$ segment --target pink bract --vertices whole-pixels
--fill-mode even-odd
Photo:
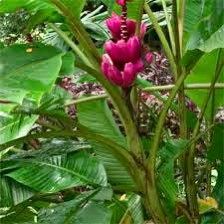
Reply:
[[[116,3],[122,6],[126,5],[127,0],[116,0]]]
[[[142,71],[143,67],[143,63],[141,59],[140,59],[134,63],[130,62],[124,64],[124,68],[120,70],[113,64],[113,62],[108,54],[104,54],[102,60],[101,68],[107,79],[113,83],[122,87],[128,87],[132,85],[135,79],[138,72]]]
[[[117,40],[121,39],[121,16],[118,15],[114,13],[113,12],[111,18],[106,20],[106,24],[111,33],[112,36],[114,40]],[[127,23],[128,37],[134,36],[136,27],[136,22],[133,20],[127,19]]]
[[[145,59],[150,65],[152,63],[153,59],[153,54],[150,52],[149,52],[145,55]]]
[[[110,41],[106,42],[105,46],[105,50],[106,52],[110,57],[114,63],[116,65],[119,67],[123,64],[129,62],[137,61],[140,58],[141,54],[141,44],[140,39],[136,36],[129,38],[129,40],[127,42],[123,40],[119,40],[119,41],[115,43],[116,42]]]

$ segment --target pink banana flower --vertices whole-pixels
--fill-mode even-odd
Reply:
[[[134,37],[129,38],[127,42],[124,40],[119,40],[116,44],[112,41],[106,42],[105,47],[106,54],[103,55],[102,61],[101,68],[107,79],[115,84],[123,87],[127,87],[131,86],[135,79],[138,72],[142,71],[144,66],[141,57],[141,43],[138,37],[134,35]]]
[[[125,6],[128,1],[132,1],[130,0],[116,0],[116,3],[121,6]]]
[[[116,41],[121,39],[121,27],[122,21],[121,16],[117,15],[116,13],[112,13],[112,16],[108,19],[106,20],[106,24],[114,40]],[[136,27],[136,21],[129,19],[127,19],[126,24],[127,25],[128,37],[129,38],[135,35]],[[143,38],[146,32],[147,26],[147,25],[143,23],[141,24],[140,33],[140,38]]]

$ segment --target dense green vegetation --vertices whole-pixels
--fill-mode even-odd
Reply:
[[[78,224],[138,224],[149,223],[172,224],[224,224],[224,128],[223,117],[224,96],[223,92],[224,84],[224,13],[222,0],[172,0],[97,0],[0,0],[0,170],[1,174],[0,187],[0,222],[5,224],[9,223]]]

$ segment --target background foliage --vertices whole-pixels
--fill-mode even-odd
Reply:
[[[144,45],[154,53],[154,60],[135,81],[139,97],[134,121],[127,108],[120,90],[105,80],[100,71],[98,61],[103,50],[103,43],[111,37],[105,26],[105,20],[113,11],[120,13],[118,6],[111,0],[94,1],[74,0],[1,0],[0,5],[0,42],[0,156],[1,160],[0,203],[0,219],[2,223],[84,223],[103,224],[132,223],[141,224],[149,220],[160,223],[155,217],[153,209],[159,199],[168,224],[196,223],[195,219],[203,224],[220,223],[224,222],[224,198],[223,121],[219,118],[223,103],[223,88],[214,88],[215,84],[223,85],[224,78],[223,67],[223,5],[221,0],[211,1],[186,0],[183,25],[183,41],[180,59],[177,52],[172,51],[173,39],[168,26],[175,28],[175,4],[181,8],[177,1],[166,1],[150,0],[144,5],[144,1],[134,0],[128,4],[128,16],[138,22],[143,21],[148,24],[148,28]],[[193,146],[194,181],[196,188],[194,192],[197,197],[198,217],[195,218],[187,199],[187,187],[184,175],[183,158],[189,158],[187,154]],[[186,107],[186,119],[188,136],[182,136],[181,131],[182,126],[180,100],[174,91],[182,85],[177,81],[183,76],[186,89],[183,102]],[[147,166],[155,147],[159,147],[155,161],[155,176]],[[154,176],[156,181],[151,189],[153,193],[147,198],[147,187]],[[144,162],[131,150],[141,148]],[[170,57],[174,59],[174,65],[183,73],[175,75]],[[160,123],[167,104],[169,112],[165,112],[164,123]],[[146,5],[154,11],[155,23]],[[173,85],[170,93],[164,83]],[[159,196],[155,200],[155,205],[151,204],[154,194]],[[162,35],[166,38],[168,48],[164,46]],[[161,142],[154,147],[154,143],[157,136]],[[201,84],[207,84],[207,88],[200,88]],[[194,85],[199,88],[186,88]],[[192,164],[185,164],[187,169]],[[147,199],[150,209],[149,213]]]

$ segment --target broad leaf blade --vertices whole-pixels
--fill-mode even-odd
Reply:
[[[131,191],[136,188],[132,178],[126,169],[116,157],[112,154],[107,151],[103,145],[92,143],[94,149],[97,155],[97,156],[104,165],[105,168],[107,173],[108,179],[108,180],[113,187],[118,190],[129,190]]]
[[[5,214],[1,214],[0,222],[6,224],[18,223],[23,224],[31,224],[35,223],[35,218],[37,214],[37,211],[30,206],[29,207],[29,202],[26,202],[19,204],[16,206],[12,206]]]
[[[28,199],[33,196],[34,192],[30,189],[29,188],[14,181],[7,177],[1,177],[0,184],[0,206],[3,207],[10,207],[14,205],[16,205]]]
[[[214,128],[214,131],[212,135],[211,146],[209,149],[208,154],[208,158],[211,162],[215,162],[217,160],[221,160],[219,161],[224,162],[224,156],[223,152],[224,146],[224,137],[223,139],[224,133],[224,124],[222,123],[218,124],[216,124]]]
[[[4,121],[4,123],[0,124],[0,145],[12,140],[25,136],[30,131],[38,116],[25,117],[15,116],[11,116]]]
[[[186,50],[193,50],[198,49],[205,52],[210,52],[215,49],[223,47],[224,41],[223,34],[224,30],[223,17],[224,19],[223,6],[223,0],[216,0],[212,1],[208,0],[200,1],[190,0],[186,0],[185,23],[185,32],[184,38],[186,43]]]
[[[31,46],[33,45],[13,45],[0,51],[1,68],[0,73],[0,88],[4,89],[4,87],[15,89],[21,89],[34,92],[42,92],[49,91],[54,83],[59,72],[62,64],[62,60],[61,59],[62,53],[53,47],[41,45]]]
[[[80,124],[87,127],[94,132],[98,134],[111,139],[115,142],[119,144],[124,146],[125,144],[125,139],[118,128],[117,124],[115,122],[111,112],[107,104],[106,100],[102,100],[100,99],[101,100],[96,100],[87,102],[79,103],[77,107],[78,113],[78,117]]]
[[[189,84],[196,83],[194,84],[201,83],[207,83],[205,84],[211,83],[212,80],[215,74],[218,56],[218,52],[217,50],[207,54],[206,54],[200,59],[198,63],[189,75],[186,80],[185,83]],[[204,89],[199,89],[195,90],[186,90],[186,93],[192,100],[194,102],[201,108],[207,96],[208,92],[208,90]],[[221,89],[216,89],[214,95],[215,96],[214,101],[214,108],[215,110],[219,107],[224,105],[223,90]],[[210,118],[212,110],[212,104],[210,99],[205,115],[209,118]],[[224,74],[222,71],[220,77],[217,82],[219,83],[223,83],[224,81]]]
[[[76,198],[73,200],[59,204],[53,207],[46,209],[42,209],[38,216],[38,223],[47,224],[51,223],[58,224],[64,223],[71,224],[85,224],[89,223],[98,224],[110,224],[111,215],[111,211],[101,202],[94,201],[90,201],[94,196],[96,194],[96,190],[92,192],[87,192],[80,195]]]
[[[69,75],[73,74],[73,73],[75,70],[74,61],[75,63],[75,57],[73,53],[71,52],[67,52],[62,58],[62,64],[60,72],[61,75]]]
[[[123,223],[127,223],[140,224],[144,223],[144,211],[142,203],[142,199],[139,195],[133,194],[128,195],[128,196],[125,194],[121,196],[119,200],[113,200],[116,202],[112,204],[111,203],[110,207],[113,213],[111,224]]]
[[[95,100],[90,102],[85,102],[78,104],[77,108],[78,112],[78,117],[79,123],[87,127],[95,133],[106,137],[123,146],[125,146],[125,140],[118,128],[115,122],[111,112],[105,100]],[[113,154],[106,150],[104,145],[100,144],[97,142],[91,141],[90,143],[92,144],[96,152],[98,157],[103,163],[106,169],[109,180],[111,184],[115,187],[126,189],[125,188],[133,189],[134,184],[132,179],[128,173],[126,169],[121,163]],[[113,147],[113,145],[110,146]]]
[[[76,215],[73,220],[75,221],[69,223],[73,224],[84,224],[89,223],[106,224],[110,224],[110,222],[112,215],[111,211],[107,208],[104,204],[95,202],[92,201],[92,202],[87,203],[84,207],[77,212]]]
[[[41,160],[36,159],[34,160],[21,160],[17,161],[21,164],[21,168],[6,175],[17,181],[37,191],[45,193],[50,193],[57,192],[64,189],[79,186],[89,185],[98,186],[96,185],[106,186],[107,184],[106,174],[103,166],[94,158],[83,152],[78,152],[76,153],[64,154],[48,158]]]
[[[177,192],[178,194],[176,183],[174,177],[174,162],[186,149],[187,142],[186,140],[178,139],[180,140],[176,140],[168,141],[165,145],[160,151],[159,153],[161,160],[160,165],[158,169],[158,183],[159,187],[165,196],[164,199],[165,200],[167,205],[166,208],[169,218],[173,221],[175,217],[175,215],[171,213],[170,212],[170,211],[174,211],[175,205],[177,198]]]

